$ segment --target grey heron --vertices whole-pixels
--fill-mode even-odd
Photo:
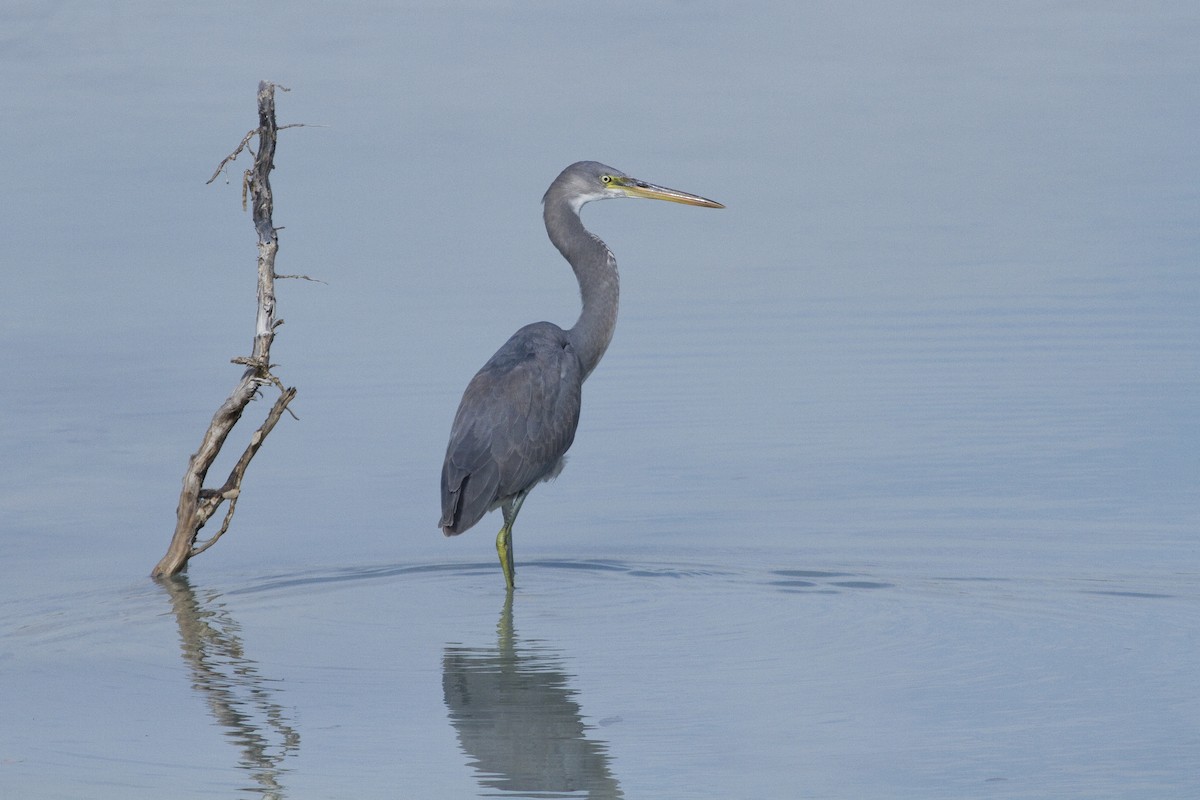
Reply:
[[[442,517],[439,524],[446,536],[458,535],[472,527],[490,510],[500,507],[504,518],[495,543],[509,592],[514,588],[512,528],[526,496],[539,483],[556,477],[562,470],[564,456],[573,442],[580,416],[582,385],[601,360],[615,329],[619,295],[619,277],[615,259],[603,241],[583,227],[579,214],[582,205],[595,200],[625,197],[656,199],[712,208],[724,208],[720,203],[692,194],[647,183],[592,160],[569,165],[552,183],[543,198],[543,216],[549,238],[575,271],[583,306],[575,325],[566,331],[551,322],[534,322],[518,330],[473,377],[462,396],[452,427],[441,476]]]

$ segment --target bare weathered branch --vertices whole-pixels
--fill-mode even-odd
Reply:
[[[189,559],[209,548],[228,530],[248,465],[280,418],[296,394],[296,388],[286,388],[271,371],[270,352],[276,329],[282,321],[275,318],[274,263],[278,248],[277,229],[272,222],[273,198],[269,179],[279,130],[275,120],[274,91],[287,89],[262,81],[258,91],[259,127],[247,134],[231,154],[220,163],[209,184],[257,137],[259,141],[253,167],[246,170],[243,186],[244,197],[249,196],[253,210],[252,219],[258,235],[258,299],[254,343],[251,356],[232,359],[247,368],[231,394],[216,412],[196,453],[190,458],[178,504],[176,529],[167,552],[151,573],[156,577],[177,574],[185,569]],[[223,485],[217,489],[205,489],[203,485],[209,471],[231,431],[261,387],[268,384],[276,386],[281,392],[263,423],[256,431]],[[221,529],[206,541],[196,544],[199,531],[225,502],[229,503]]]

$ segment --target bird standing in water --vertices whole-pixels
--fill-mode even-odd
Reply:
[[[722,204],[691,194],[647,183],[597,162],[585,161],[570,165],[552,182],[543,199],[544,219],[549,238],[574,270],[581,291],[582,309],[576,324],[566,331],[550,322],[530,323],[516,332],[475,375],[466,388],[453,423],[441,478],[442,516],[439,524],[447,537],[467,531],[490,510],[500,506],[504,520],[495,542],[509,592],[513,589],[515,576],[512,551],[512,528],[523,502],[533,487],[560,474],[579,422],[582,385],[603,356],[615,329],[619,295],[619,279],[616,261],[604,242],[584,228],[578,213],[584,204],[596,200],[625,197],[656,199],[712,208],[724,208]]]

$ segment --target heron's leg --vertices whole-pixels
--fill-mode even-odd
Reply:
[[[504,523],[497,536],[496,545],[499,558],[505,577],[507,589],[511,591],[515,585],[515,573],[512,544],[512,527],[527,494],[522,492],[501,507]]]
[[[497,536],[496,546],[501,566],[505,577],[507,589],[510,591],[514,588],[515,572],[513,564],[511,533],[511,527],[506,515],[506,519]]]

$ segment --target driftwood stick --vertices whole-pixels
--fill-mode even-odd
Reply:
[[[272,222],[273,200],[269,177],[272,169],[278,130],[275,117],[274,90],[288,91],[269,82],[261,82],[258,91],[259,128],[249,132],[233,152],[220,163],[213,179],[249,145],[251,139],[257,135],[259,143],[253,166],[244,173],[243,194],[251,199],[253,222],[258,235],[258,299],[253,350],[250,356],[233,360],[247,367],[231,394],[216,412],[197,451],[189,460],[177,509],[177,523],[169,548],[152,572],[153,577],[176,575],[185,569],[190,558],[212,546],[228,529],[247,467],[267,436],[295,396],[296,388],[287,388],[271,373],[270,350],[276,329],[282,321],[275,318],[274,264],[278,246],[277,230]],[[268,385],[279,387],[281,394],[222,486],[217,489],[204,489],[204,481],[228,436],[259,389]],[[196,542],[200,530],[226,501],[229,505],[220,531],[205,542]]]

